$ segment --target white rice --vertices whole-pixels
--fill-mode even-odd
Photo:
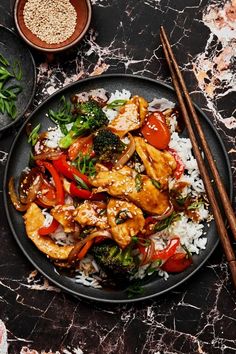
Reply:
[[[180,177],[179,181],[184,181],[188,182],[190,186],[187,188],[187,192],[192,194],[193,196],[197,196],[200,194],[205,192],[203,182],[201,178],[196,159],[194,157],[192,151],[192,146],[191,142],[189,138],[182,138],[174,131],[171,135],[171,139],[169,145],[169,147],[175,150],[185,166],[185,170],[184,174]]]
[[[45,218],[44,222],[43,227],[49,227],[51,224],[53,220],[53,216],[49,213],[48,214],[47,209],[43,209],[42,212]]]
[[[131,96],[131,92],[125,89],[124,89],[121,91],[116,90],[115,93],[111,93],[111,95],[108,101],[106,102],[109,103],[110,103],[116,100],[129,100]]]
[[[55,232],[50,234],[51,238],[55,241],[55,243],[61,246],[68,245],[73,245],[75,242],[75,240],[72,234],[65,233],[63,228],[60,224],[55,231]]]
[[[89,287],[98,288],[102,288],[102,286],[100,285],[98,280],[91,276],[89,276],[84,273],[80,271],[75,276],[75,282],[81,284],[82,284]]]
[[[115,93],[111,93],[111,95],[108,101],[107,102],[108,104],[116,100],[129,100],[131,96],[131,92],[127,90],[124,89],[121,91],[116,90]],[[103,110],[108,118],[109,121],[111,122],[117,115],[117,109],[109,109],[105,107],[104,106]]]
[[[59,126],[52,128],[46,133],[46,138],[45,145],[50,148],[57,148],[59,144],[60,139],[64,136],[61,131]]]

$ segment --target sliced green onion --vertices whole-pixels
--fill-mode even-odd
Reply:
[[[122,99],[118,99],[116,100],[115,100],[111,102],[106,105],[107,108],[112,109],[118,108],[124,105],[127,101],[127,100]]]
[[[5,66],[9,66],[10,65],[8,60],[1,54],[0,55],[0,63],[4,65]]]
[[[202,205],[204,205],[204,202],[202,201],[195,201],[197,202],[193,202],[190,206],[189,205],[187,209],[189,210],[193,210],[197,209]]]
[[[167,228],[174,222],[178,220],[179,220],[180,216],[180,215],[175,212],[173,212],[170,216],[165,219],[158,222],[154,227],[154,231],[158,232],[163,230]]]
[[[161,189],[161,183],[158,181],[154,179],[151,179],[152,184],[159,190]]]
[[[21,65],[19,61],[17,60],[15,60],[13,64],[13,73],[15,77],[18,81],[22,80],[22,75],[23,77]]]
[[[89,189],[86,183],[79,177],[75,175],[73,175],[79,187],[83,189],[89,190]]]
[[[139,192],[142,190],[143,186],[143,184],[141,176],[138,172],[135,177],[135,187],[138,193]]]
[[[28,143],[31,143],[32,146],[35,146],[38,140],[39,136],[38,132],[39,132],[41,126],[40,122],[31,132],[28,138]]]

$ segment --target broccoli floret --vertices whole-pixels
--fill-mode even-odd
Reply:
[[[71,129],[65,137],[60,140],[59,145],[62,148],[68,148],[74,141],[78,137],[87,133],[98,129],[104,125],[108,123],[108,119],[102,109],[96,101],[90,100],[90,101],[79,103],[76,106],[75,112],[77,116],[76,120],[75,120]]]
[[[125,144],[121,141],[119,137],[107,129],[102,129],[98,131],[98,132],[95,136],[93,142],[94,146],[93,147],[95,153],[98,160],[104,162],[108,162],[116,159],[117,155],[121,153],[125,146]]]
[[[138,267],[138,263],[136,258],[132,254],[132,249],[129,247],[123,250],[115,243],[112,241],[106,241],[101,244],[95,245],[92,250],[95,260],[104,272],[109,276],[115,281],[124,280],[129,280],[130,276],[134,274]]]

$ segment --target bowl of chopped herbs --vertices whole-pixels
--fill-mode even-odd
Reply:
[[[36,83],[36,72],[34,60],[31,54],[26,46],[16,34],[10,30],[0,25],[0,36],[1,40],[0,45],[0,132],[10,127],[20,120],[28,108],[34,96]]]

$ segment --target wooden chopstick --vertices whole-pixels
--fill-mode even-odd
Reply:
[[[226,216],[234,236],[236,239],[236,221],[233,210],[215,164],[211,153],[193,105],[177,63],[164,29],[161,25],[160,36],[164,52],[171,74],[172,80],[176,93],[180,107],[192,145],[195,156],[198,164],[199,170],[203,180],[208,198],[212,207],[212,210],[222,245],[231,271],[233,283],[236,289],[236,261],[234,252],[226,228],[225,224],[218,205],[208,172],[206,168],[194,133],[189,115],[185,104],[185,100],[195,124],[204,153],[209,163],[209,166],[215,179],[217,189],[218,189],[220,198],[224,205]]]
[[[200,139],[204,153],[207,159],[214,178],[215,183],[220,194],[220,197],[224,206],[224,211],[227,217],[228,222],[232,231],[232,233],[236,241],[236,222],[235,215],[228,196],[225,189],[220,177],[218,170],[214,162],[214,160],[208,144],[205,138],[204,134],[194,107],[187,89],[182,75],[178,66],[177,62],[171,49],[171,47],[164,29],[165,28],[161,27],[161,34],[165,42],[167,49],[175,70],[176,75],[179,81],[180,85],[185,97],[190,113],[195,124],[196,129]]]

